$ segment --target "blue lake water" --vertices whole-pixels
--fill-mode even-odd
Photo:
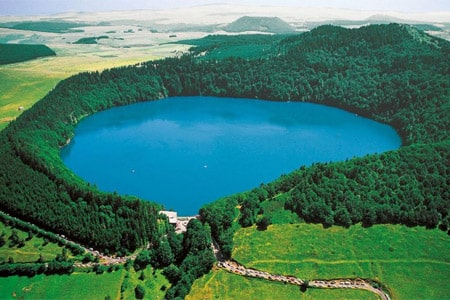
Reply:
[[[292,102],[274,102],[244,99],[201,97],[175,97],[166,99],[113,108],[87,117],[78,124],[73,141],[61,151],[62,160],[76,174],[105,191],[116,191],[121,194],[134,195],[163,204],[166,209],[174,209],[181,215],[194,215],[202,205],[224,196],[250,189],[273,180],[302,166],[318,162],[338,161],[353,157],[395,149],[401,145],[401,140],[393,128],[339,109],[315,104]]]

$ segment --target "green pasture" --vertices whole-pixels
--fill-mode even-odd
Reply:
[[[450,275],[450,240],[446,233],[439,230],[430,230],[420,227],[410,228],[398,225],[379,225],[368,228],[353,226],[348,229],[337,227],[325,229],[320,225],[299,223],[286,225],[272,225],[265,231],[258,231],[254,227],[241,229],[235,234],[233,258],[249,267],[280,274],[293,275],[306,279],[330,279],[348,277],[353,278],[357,277],[375,279],[387,286],[395,299],[409,299],[417,297],[424,299],[450,299],[450,292],[447,287],[447,281]]]
[[[50,276],[40,275],[29,278],[24,276],[16,276],[0,278],[0,299],[68,299],[72,299],[76,300],[81,299],[96,299],[103,300],[107,295],[114,299],[120,299],[120,289],[123,276],[126,271],[122,269],[119,271],[97,275],[94,273],[82,273],[76,272],[69,275],[56,275]]]
[[[450,299],[450,293],[447,287],[450,276],[450,238],[441,230],[430,230],[420,227],[410,228],[398,225],[379,225],[367,228],[353,226],[348,229],[337,227],[325,229],[320,225],[301,224],[270,225],[267,231],[259,231],[254,227],[241,229],[235,234],[233,258],[249,267],[280,274],[291,275],[306,279],[330,279],[347,277],[354,278],[358,277],[378,280],[388,288],[393,299]],[[376,295],[366,291],[338,289],[308,289],[304,294],[295,286],[238,276],[219,269],[215,269],[195,282],[188,299],[370,299],[377,299]]]
[[[15,246],[10,248],[10,242],[9,238],[12,232],[12,228],[0,222],[0,234],[4,234],[4,238],[6,242],[0,249],[0,262],[5,262],[11,257],[16,263],[23,262],[35,262],[39,259],[41,254],[45,261],[49,261],[55,258],[57,254],[62,254],[62,248],[56,244],[51,242],[45,243],[44,238],[35,236],[28,240],[28,233],[17,229],[17,233],[20,238],[25,240],[25,246],[21,247]]]
[[[30,70],[21,70],[5,67],[0,67],[0,130],[6,127],[9,122],[17,117],[21,112],[20,108],[28,109],[38,100],[47,94],[62,78],[51,76]]]
[[[69,275],[50,275],[52,276],[38,275],[30,278],[25,276],[13,276],[0,278],[0,299],[4,300],[9,299],[98,299],[102,300],[108,296],[112,299],[136,299],[134,291],[135,287],[139,284],[143,286],[145,290],[145,299],[164,299],[165,291],[171,286],[166,278],[162,275],[160,270],[153,272],[152,268],[148,267],[144,272],[144,279],[140,279],[142,271],[136,272],[132,269],[128,271],[121,267],[118,271],[99,273],[77,271]]]
[[[358,290],[336,289],[309,289],[303,293],[298,286],[290,285],[258,279],[238,276],[219,269],[211,271],[210,273],[195,281],[191,291],[186,299],[188,300],[205,299],[256,299],[260,300],[265,299],[277,300],[294,299],[302,299],[306,300],[321,299],[333,299],[337,300],[341,299],[352,300],[377,299],[377,296],[367,291]]]

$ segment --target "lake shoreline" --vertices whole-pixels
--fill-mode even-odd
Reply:
[[[310,165],[316,162],[339,161],[354,157],[396,149],[402,145],[399,135],[392,127],[335,107],[305,102],[285,102],[242,98],[194,97],[174,97],[122,106],[93,114],[78,124],[72,144],[62,149],[61,155],[66,165],[85,180],[97,185],[100,189],[133,195],[161,203],[168,209],[173,209],[184,215],[194,215],[201,205],[231,194],[247,191],[263,182],[269,182],[304,165]],[[376,139],[383,140],[383,133],[394,141],[388,147],[377,145]],[[348,152],[349,145],[354,143],[357,152]],[[87,143],[82,141],[92,135],[98,135]],[[316,142],[318,149],[312,148],[308,142]],[[177,189],[171,188],[171,182],[177,182]],[[315,159],[311,153],[319,153],[321,157]],[[75,160],[77,150],[81,152]],[[364,128],[371,131],[363,132]],[[182,207],[177,206],[182,201]]]

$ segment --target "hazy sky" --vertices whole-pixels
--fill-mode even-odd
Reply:
[[[50,14],[71,11],[82,11],[86,12],[118,10],[151,9],[158,9],[182,7],[200,5],[218,3],[248,4],[280,6],[325,7],[346,8],[361,10],[396,11],[405,12],[423,12],[450,11],[450,0],[296,0],[281,0],[277,1],[273,0],[169,0],[0,0],[0,15],[27,15]]]

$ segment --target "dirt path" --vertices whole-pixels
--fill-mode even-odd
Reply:
[[[218,262],[217,266],[231,273],[243,276],[263,279],[273,281],[281,282],[287,284],[291,284],[299,286],[325,289],[327,288],[334,289],[338,288],[367,290],[376,294],[383,300],[391,300],[388,294],[382,290],[374,287],[371,282],[361,279],[346,279],[324,280],[312,280],[308,282],[305,280],[292,276],[288,276],[271,273],[250,268],[248,268],[233,260],[225,260],[218,246],[214,240],[212,244],[214,253]]]

